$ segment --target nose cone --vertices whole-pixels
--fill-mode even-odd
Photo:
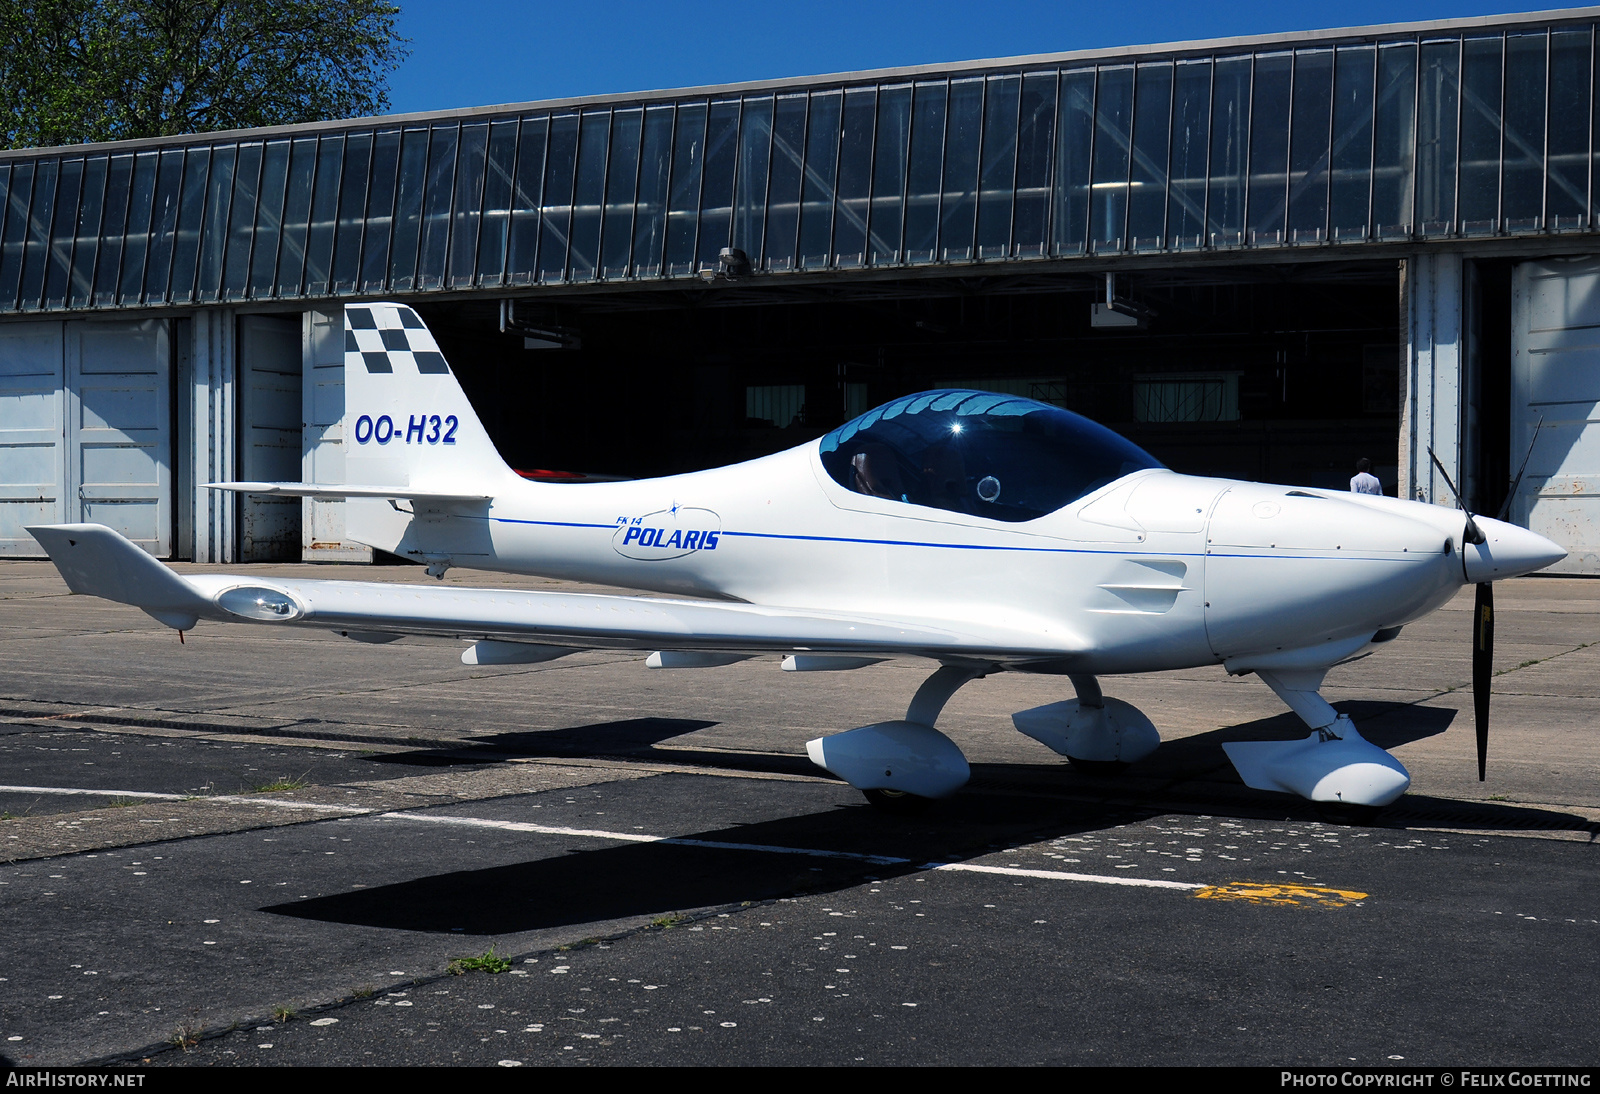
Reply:
[[[1497,580],[1535,572],[1562,560],[1568,554],[1565,550],[1541,535],[1515,525],[1484,517],[1473,517],[1474,521],[1487,538],[1484,544],[1463,544],[1464,566],[1467,580],[1472,583]]]

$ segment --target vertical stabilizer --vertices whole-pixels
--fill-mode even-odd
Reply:
[[[428,329],[410,307],[393,303],[366,303],[345,305],[345,402],[344,434],[347,458],[346,483],[390,486],[495,496],[515,477],[497,452]]]
[[[351,496],[346,504],[346,530],[351,537],[376,548],[427,562],[437,576],[448,564],[490,566],[494,553],[487,515],[490,500],[524,484],[500,457],[430,332],[411,308],[394,302],[345,306],[345,416],[346,483],[408,491],[410,501]],[[485,499],[467,503],[418,497],[424,492]]]

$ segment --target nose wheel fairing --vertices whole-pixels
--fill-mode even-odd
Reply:
[[[1334,724],[1314,731],[1304,739],[1284,742],[1224,742],[1223,748],[1244,783],[1251,788],[1295,794],[1314,802],[1376,807],[1386,806],[1400,797],[1410,785],[1410,775],[1395,757],[1363,738],[1347,715],[1339,715]]]
[[[1363,738],[1348,715],[1338,713],[1318,692],[1331,664],[1310,664],[1319,652],[1339,661],[1366,645],[1357,639],[1341,644],[1330,643],[1322,650],[1286,651],[1257,658],[1253,663],[1228,662],[1230,672],[1254,671],[1314,732],[1302,740],[1224,743],[1223,748],[1244,783],[1251,788],[1292,793],[1314,802],[1377,808],[1392,803],[1408,789],[1411,779],[1405,767],[1387,752]]]

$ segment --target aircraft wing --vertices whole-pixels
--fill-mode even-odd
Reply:
[[[305,497],[321,499],[375,498],[380,499],[463,502],[478,502],[491,500],[489,495],[451,493],[400,486],[321,484],[286,482],[263,482],[241,481],[206,483],[204,488],[257,495],[287,497]]]
[[[805,653],[965,659],[1014,664],[1065,659],[1084,650],[1072,636],[940,620],[906,619],[729,602],[324,580],[283,580],[245,575],[180,575],[108,527],[83,524],[30,527],[73,591],[139,607],[163,623],[184,631],[204,620],[324,627],[382,641],[388,636],[422,635],[579,648],[704,651],[710,653]]]

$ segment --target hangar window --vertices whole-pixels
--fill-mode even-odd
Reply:
[[[1098,488],[1135,471],[1162,466],[1158,461],[1114,432],[1069,411],[1013,395],[965,390],[942,390],[905,397],[878,408],[826,435],[820,442],[821,459],[831,478],[849,490],[907,503],[1010,522],[1029,521],[1055,511]]]
[[[1158,423],[1233,421],[1239,419],[1238,372],[1221,372],[1209,374],[1187,374],[1139,376],[1134,381],[1135,421]]]
[[[805,385],[773,385],[769,386],[754,386],[746,388],[746,418],[758,422],[767,422],[779,428],[788,428],[802,414],[805,402]]]

